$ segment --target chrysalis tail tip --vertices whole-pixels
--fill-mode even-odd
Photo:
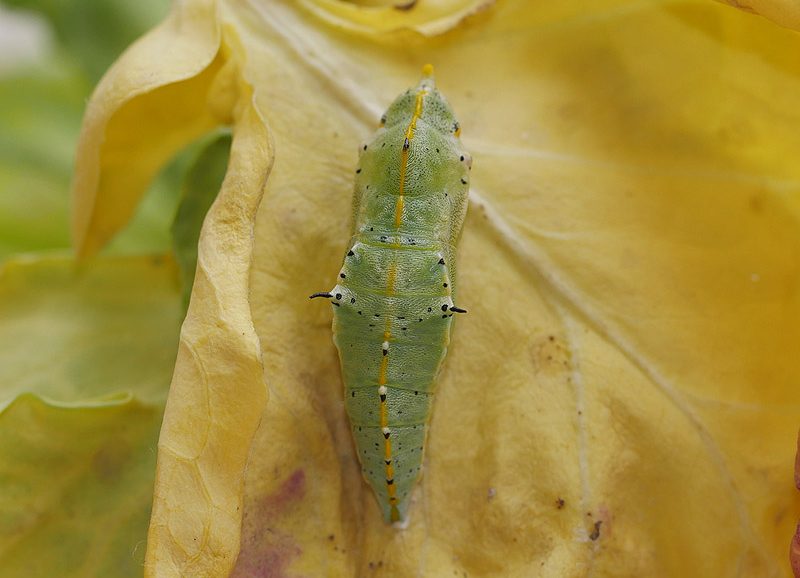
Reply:
[[[420,83],[421,86],[433,88],[435,86],[434,73],[434,69],[433,65],[429,64],[425,64],[422,69],[422,77]]]
[[[392,505],[391,507],[390,520],[392,527],[398,530],[406,530],[409,526],[410,519],[407,515],[405,518],[401,518],[400,514],[396,506]]]

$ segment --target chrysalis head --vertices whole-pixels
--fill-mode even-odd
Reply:
[[[398,124],[405,126],[408,125],[417,112],[418,120],[429,124],[445,134],[458,134],[458,126],[451,108],[444,96],[436,89],[433,68],[429,63],[422,68],[422,76],[417,86],[409,89],[396,98],[387,110],[384,116],[386,129]]]

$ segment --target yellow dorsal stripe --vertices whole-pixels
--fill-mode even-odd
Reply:
[[[413,139],[417,120],[422,116],[424,97],[429,91],[424,88],[417,91],[414,112],[404,135],[404,141],[401,151],[401,160],[399,172],[399,181],[398,197],[396,203],[394,224],[397,229],[401,228],[404,211],[404,191],[410,144]],[[385,476],[387,483],[387,493],[390,504],[390,521],[397,522],[400,518],[399,511],[397,507],[397,491],[394,482],[394,474],[391,438],[387,435],[384,442]],[[385,394],[380,397],[380,420],[381,428],[389,432],[388,407]],[[396,264],[392,264],[387,273],[387,283],[386,292],[387,296],[394,296],[397,270]],[[387,381],[388,355],[384,355],[380,366],[378,383],[381,388]],[[387,344],[391,337],[391,320],[387,316],[383,339]],[[423,75],[430,77],[433,73],[432,65],[426,65],[423,69]]]
[[[386,463],[385,468],[385,478],[387,482],[387,493],[390,504],[390,520],[394,522],[399,520],[399,512],[396,506],[396,489],[394,483],[389,484],[389,480],[393,480],[394,471],[392,465],[392,447],[390,437],[384,437],[384,459]],[[382,346],[382,357],[379,369],[378,383],[379,389],[386,387],[389,357]],[[387,297],[394,295],[397,275],[397,267],[394,263],[389,266],[387,273],[386,288]],[[385,396],[379,393],[380,401],[380,425],[382,430],[389,427],[388,416],[388,407]],[[387,314],[385,321],[385,326],[383,334],[383,340],[386,345],[391,341],[391,315]]]
[[[387,273],[387,283],[386,292],[388,296],[392,296],[394,294],[396,281],[397,269],[396,264],[392,263],[389,267]]]
[[[381,385],[385,385],[387,381],[386,376],[387,372],[388,360],[388,356],[384,355],[382,358],[380,367],[379,371],[379,375],[378,384]],[[388,426],[382,423],[382,427],[386,427]]]
[[[401,152],[400,176],[399,189],[399,196],[396,204],[395,219],[394,223],[396,228],[400,227],[402,223],[404,204],[404,189],[408,160],[408,152],[410,144],[413,139],[417,120],[422,116],[424,96],[429,92],[423,88],[416,93],[415,109],[410,122],[405,132],[404,141]]]
[[[395,227],[399,229],[402,223],[402,220],[404,208],[404,196],[401,194],[398,198],[396,203],[395,218],[395,222],[394,220]],[[401,169],[401,174],[404,173]]]

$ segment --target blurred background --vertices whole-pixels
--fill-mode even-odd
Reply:
[[[0,3],[0,262],[14,254],[68,249],[69,245],[69,189],[73,167],[74,151],[86,102],[104,72],[127,46],[161,20],[169,10],[169,0],[81,0],[66,2],[62,0],[7,0]],[[178,182],[185,166],[185,154],[164,170],[152,187],[134,222],[109,248],[111,252],[140,253],[162,253],[170,246],[168,233],[177,198]]]
[[[133,221],[96,259],[77,267],[70,246],[70,193],[75,149],[86,104],[95,85],[124,49],[164,18],[169,9],[169,0],[37,0],[0,1],[0,578],[142,577],[159,431],[174,362],[182,313],[180,277],[184,270],[184,305],[194,266],[180,267],[181,253],[172,249],[180,232],[173,224],[181,195],[203,142],[189,147],[172,161],[153,182]],[[190,262],[203,210],[183,234]],[[212,198],[220,176],[208,187]],[[224,159],[214,169],[224,174]]]

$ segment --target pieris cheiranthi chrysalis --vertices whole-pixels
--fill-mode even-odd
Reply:
[[[311,296],[329,298],[334,308],[333,334],[340,356],[345,392],[345,403],[364,476],[374,490],[386,521],[404,523],[413,487],[420,474],[436,378],[448,347],[453,314],[466,312],[455,305],[455,252],[467,206],[470,157],[459,142],[460,128],[447,101],[435,87],[432,65],[425,65],[419,86],[400,95],[388,108],[373,139],[360,147],[353,204],[354,230],[334,289]]]

